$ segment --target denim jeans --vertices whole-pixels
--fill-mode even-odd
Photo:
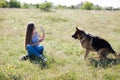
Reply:
[[[26,48],[28,52],[28,56],[30,56],[34,55],[41,58],[43,55],[44,47],[41,45],[36,46],[32,46],[28,44],[26,47]]]

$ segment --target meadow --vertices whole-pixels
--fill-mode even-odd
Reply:
[[[5,8],[7,9],[0,9],[0,80],[120,80],[120,61],[115,60],[109,63],[105,63],[108,61],[103,61],[104,65],[100,62],[96,62],[89,59],[91,58],[93,59],[97,54],[93,52],[89,53],[88,59],[84,60],[83,58],[85,51],[86,50],[81,47],[81,45],[79,41],[72,38],[72,34],[74,34],[76,26],[85,31],[94,35],[99,36],[107,40],[111,44],[113,48],[116,52],[120,53],[120,11],[103,11],[105,10],[98,11],[90,10],[92,11],[80,10],[53,10],[50,12],[44,12],[40,10],[36,9],[9,9]],[[30,22],[34,22],[38,32],[41,34],[40,26],[43,26],[45,30],[46,33],[46,37],[44,41],[40,44],[45,46],[43,47],[45,48],[44,53],[47,58],[47,67],[43,68],[39,63],[27,61],[20,61],[20,59],[23,55],[27,54],[24,47],[26,29],[27,25]],[[111,55],[109,55],[109,57],[114,57]]]

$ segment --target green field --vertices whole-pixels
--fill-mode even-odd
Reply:
[[[85,51],[86,50],[81,47],[79,40],[74,40],[71,36],[74,32],[76,26],[85,31],[94,35],[96,35],[106,39],[111,44],[113,48],[116,52],[120,53],[120,11],[94,11],[72,10],[53,10],[50,12],[44,12],[37,9],[0,9],[0,80],[120,80],[120,61],[113,61],[109,63],[103,61],[103,64],[98,62],[92,61],[89,59],[85,60],[81,58],[84,56]],[[27,24],[30,22],[34,22],[38,32],[41,34],[41,30],[40,30],[39,26],[43,26],[45,30],[46,34],[46,36],[45,40],[40,44],[44,45],[45,50],[44,53],[47,58],[47,67],[43,68],[42,69],[41,64],[33,62],[28,61],[30,60],[24,61],[19,61],[20,57],[26,54],[27,54],[24,47],[25,35]],[[91,52],[89,56],[87,57],[92,58],[93,58],[98,55],[95,54],[97,53]],[[109,55],[109,57],[114,57],[111,55]]]

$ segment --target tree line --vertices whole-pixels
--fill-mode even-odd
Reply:
[[[4,0],[0,0],[0,8],[21,8],[21,3],[19,1],[15,0],[9,0],[11,1]]]
[[[0,0],[0,8],[38,8],[45,11],[50,11],[51,8],[60,9],[75,9],[90,10],[110,10],[111,11],[120,10],[120,7],[116,8],[110,7],[104,7],[104,8],[98,5],[94,5],[93,3],[86,1],[87,2],[82,2],[77,5],[73,5],[69,6],[69,7],[64,5],[60,5],[54,6],[53,3],[45,1],[44,3],[38,4],[31,4],[25,3],[21,4],[19,1],[15,0],[8,0],[10,1],[4,0]]]

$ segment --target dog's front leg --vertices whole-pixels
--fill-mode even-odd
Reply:
[[[86,49],[86,53],[85,54],[84,59],[87,58],[88,54],[89,54],[89,50]]]

